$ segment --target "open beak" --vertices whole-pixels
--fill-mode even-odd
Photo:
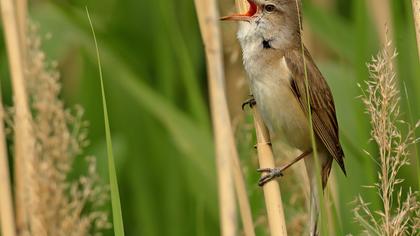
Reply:
[[[250,20],[257,12],[257,5],[252,1],[254,0],[247,0],[249,4],[249,7],[248,12],[241,14],[235,14],[228,16],[227,16],[220,18],[221,20],[242,21],[250,21]]]

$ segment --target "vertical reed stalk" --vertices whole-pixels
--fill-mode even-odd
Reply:
[[[18,220],[17,230],[19,235],[25,230],[19,230],[24,228],[29,227],[31,219],[33,215],[32,211],[33,207],[26,207],[28,202],[32,202],[33,192],[33,185],[29,184],[28,180],[33,176],[33,168],[34,164],[29,163],[33,161],[31,156],[28,155],[29,158],[22,160],[16,156],[15,159],[15,178],[17,179],[20,174],[21,178],[19,191],[22,193],[17,193],[18,189],[16,181],[16,199],[20,194],[22,200],[18,203],[18,200],[15,201],[16,205],[16,211],[20,211],[15,216],[19,218],[26,221],[25,223]],[[26,40],[27,20],[27,0],[16,0],[15,3],[16,10],[15,14],[15,18],[17,23],[17,28],[18,32],[21,56],[21,61],[23,69],[23,79],[25,79],[25,75],[27,67],[27,44]],[[18,165],[24,166],[24,174],[16,168],[23,169],[20,167],[16,167],[18,166],[16,162],[20,160],[20,164]],[[26,148],[27,152],[32,144],[29,144]],[[16,112],[15,119],[19,119]],[[15,106],[19,105],[15,101]],[[28,125],[31,122],[27,121]],[[21,207],[18,207],[18,204],[21,205]],[[26,98],[25,101],[29,101]],[[25,89],[27,87],[22,87]],[[28,111],[30,110],[28,107]],[[25,131],[28,132],[29,130]]]
[[[286,236],[287,232],[284,213],[279,184],[275,181],[270,181],[263,186],[268,219],[271,236]],[[257,141],[258,159],[259,157],[260,168],[275,168],[275,163],[272,150],[270,144],[270,138],[266,127],[258,111],[254,107],[253,112],[254,120],[256,132]]]
[[[237,191],[242,221],[243,221],[245,235],[250,236],[255,236],[254,228],[243,176],[241,170],[237,151],[228,110],[225,88],[225,84],[223,58],[220,27],[218,22],[219,18],[216,1],[214,0],[196,0],[195,4],[206,53],[208,69],[208,79],[210,94],[210,102],[212,117],[216,152],[218,175],[220,218],[221,224],[221,235],[226,236],[237,235],[236,216],[236,208],[234,186],[234,182]]]
[[[420,0],[412,0],[413,17],[415,22],[416,33],[417,41],[418,55],[420,60]]]
[[[16,15],[19,29],[19,33],[21,46],[22,53],[24,56],[26,53],[26,41],[25,43],[27,36],[26,38],[27,22],[27,0],[16,0]],[[25,56],[23,57],[26,58]]]
[[[412,0],[413,17],[415,25],[415,29],[417,41],[418,55],[420,61],[420,0]],[[418,182],[420,188],[420,161],[417,157],[416,161]],[[410,117],[412,117],[411,112],[409,109]],[[408,97],[407,89],[405,92]],[[415,153],[417,154],[417,147]],[[408,99],[407,97],[407,101],[409,101]]]
[[[230,119],[224,104],[226,102],[224,98],[224,75],[221,51],[220,34],[217,24],[217,13],[216,4],[210,0],[202,0],[200,1],[195,1],[201,31],[204,43],[208,66],[208,77],[211,113],[212,117],[214,137],[216,152],[216,163],[218,175],[219,207],[221,234],[223,236],[233,236],[237,234],[236,215],[236,208],[233,184],[231,163],[230,158],[231,153],[225,139],[231,127],[226,127]]]
[[[27,208],[25,204],[28,200],[25,182],[28,174],[27,161],[32,155],[33,142],[31,135],[31,116],[28,104],[28,99],[24,81],[24,62],[20,38],[19,37],[19,29],[14,4],[12,0],[0,0],[4,31],[6,42],[12,80],[12,86],[14,95],[15,113],[15,137],[14,142],[15,148],[14,163],[15,161],[16,207],[16,222],[18,232],[26,227],[27,219]]]
[[[371,1],[367,1],[368,6],[372,15],[375,25],[377,29],[379,38],[382,45],[386,43],[386,35],[393,35],[392,30],[393,29],[392,24],[391,10],[390,5],[390,1],[388,0],[369,0]]]
[[[1,235],[6,236],[16,236],[16,230],[14,218],[13,205],[11,188],[10,184],[9,165],[8,161],[4,127],[3,123],[4,119],[4,112],[2,104],[0,98],[0,194],[0,215],[1,231]]]
[[[234,182],[237,195],[241,218],[243,225],[244,229],[244,236],[255,236],[255,230],[249,200],[247,195],[246,186],[243,175],[238,154],[235,146],[232,146],[232,159]]]

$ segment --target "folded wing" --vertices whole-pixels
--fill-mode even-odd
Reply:
[[[346,175],[346,172],[343,159],[344,159],[344,154],[339,139],[339,132],[334,102],[330,89],[324,78],[314,62],[306,48],[304,54],[298,48],[294,50],[288,50],[285,56],[286,61],[292,75],[291,82],[291,87],[306,115],[308,115],[308,110],[307,87],[309,88],[309,98],[312,116],[313,126],[316,134],[324,144],[330,154],[337,162]],[[306,64],[306,70],[308,87],[306,86],[304,63]]]

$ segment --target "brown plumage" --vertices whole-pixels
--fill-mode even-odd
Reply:
[[[304,52],[309,92],[310,98],[309,98],[312,115],[312,120],[314,129],[317,136],[325,146],[332,157],[336,160],[345,175],[346,173],[344,162],[344,154],[339,139],[339,131],[334,102],[330,89],[323,76],[317,67],[307,49],[305,48]],[[299,102],[306,115],[308,115],[307,93],[306,88],[303,54],[299,48],[286,51],[284,56],[287,64],[292,73],[291,80],[291,88]],[[323,177],[323,188],[325,186],[330,172],[332,161],[324,168],[322,175]]]
[[[281,176],[283,171],[298,161],[303,158],[310,183],[311,196],[310,223],[310,236],[317,235],[318,211],[319,213],[316,167],[312,152],[311,132],[309,124],[309,112],[311,112],[313,128],[316,137],[317,153],[321,167],[322,184],[325,189],[334,158],[345,174],[344,155],[339,139],[339,131],[332,94],[324,78],[306,49],[302,50],[299,7],[296,0],[248,0],[251,9],[246,13],[225,17],[224,20],[235,20],[240,21],[238,36],[242,48],[244,65],[247,72],[251,90],[254,96],[259,111],[269,130],[276,158],[285,158],[277,153],[275,149],[284,149],[291,150],[287,155],[301,154],[290,163],[280,168],[259,170],[268,173],[260,179],[259,184],[262,185],[276,177]],[[309,93],[310,111],[308,111],[308,98]],[[307,85],[306,87],[305,64],[307,75]]]

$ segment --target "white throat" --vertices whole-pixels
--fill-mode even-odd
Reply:
[[[294,35],[290,28],[289,28],[284,25],[278,25],[274,26],[269,22],[264,19],[260,18],[259,19],[255,19],[249,22],[239,22],[239,27],[237,35],[238,39],[240,42],[243,50],[247,50],[247,47],[252,46],[250,47],[259,45],[263,48],[262,41],[269,41],[270,45],[273,49],[283,50],[289,47],[294,41]]]

